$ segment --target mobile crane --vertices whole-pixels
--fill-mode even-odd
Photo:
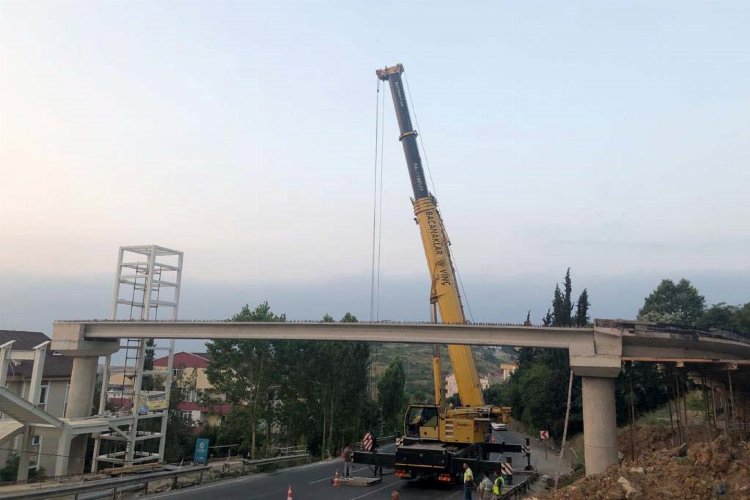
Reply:
[[[355,461],[394,468],[396,476],[406,479],[428,476],[443,481],[457,481],[463,463],[469,463],[475,472],[496,470],[499,464],[488,460],[491,452],[521,452],[521,446],[489,442],[491,421],[507,422],[510,412],[509,408],[486,405],[484,400],[470,345],[448,345],[448,351],[456,379],[461,406],[456,408],[445,406],[443,394],[439,348],[435,346],[433,360],[435,404],[410,404],[405,414],[403,442],[396,448],[395,455],[355,453]],[[399,139],[402,143],[414,197],[412,201],[416,223],[419,228],[431,279],[430,303],[433,322],[437,322],[438,313],[442,323],[466,323],[449,246],[450,244],[435,198],[428,189],[416,140],[417,133],[412,124],[402,80],[403,65],[399,64],[376,71],[377,77],[389,84],[400,130]]]

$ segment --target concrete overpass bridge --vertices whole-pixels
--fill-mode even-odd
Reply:
[[[326,341],[353,341],[559,348],[568,350],[573,373],[582,377],[585,457],[586,474],[599,473],[618,460],[614,380],[619,373],[623,361],[723,364],[734,369],[750,365],[750,341],[730,334],[693,331],[651,323],[617,320],[596,320],[592,328],[560,328],[473,324],[371,323],[276,322],[272,323],[215,321],[61,321],[54,324],[51,349],[74,358],[66,418],[88,417],[92,403],[98,356],[111,354],[119,349],[120,339],[146,338],[167,339],[228,339],[241,340],[260,339]]]

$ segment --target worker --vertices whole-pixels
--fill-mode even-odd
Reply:
[[[344,462],[344,479],[351,479],[352,466],[352,462],[353,454],[351,445],[347,444],[342,453],[343,458]]]
[[[502,493],[502,489],[504,485],[504,479],[501,468],[496,471],[496,477],[493,484],[492,490],[492,494],[491,499],[494,500],[500,500]]]
[[[371,435],[372,440],[372,444],[371,453],[376,454],[378,450],[379,446],[377,439],[374,433],[370,433]],[[374,477],[378,477],[378,473],[382,478],[382,465],[375,465],[374,472]]]
[[[463,462],[463,468],[464,472],[463,474],[463,478],[464,496],[465,500],[472,500],[472,491],[474,487],[474,478],[472,470],[466,462]]]
[[[480,500],[490,500],[492,492],[493,484],[489,477],[488,477],[487,473],[483,473],[483,477],[477,488],[478,495]]]

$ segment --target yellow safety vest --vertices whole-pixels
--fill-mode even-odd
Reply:
[[[499,496],[501,493],[502,487],[504,484],[504,478],[501,476],[499,476],[495,479],[493,487],[493,494]]]
[[[467,468],[464,472],[464,477],[463,475],[464,480],[464,484],[465,484],[469,482],[473,482],[473,474],[471,469]]]

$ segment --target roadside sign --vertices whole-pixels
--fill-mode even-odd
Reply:
[[[209,439],[203,438],[197,438],[195,448],[193,461],[197,464],[206,464],[207,460],[209,444]]]
[[[548,440],[549,438],[549,432],[546,430],[540,430],[540,439],[543,440]]]

